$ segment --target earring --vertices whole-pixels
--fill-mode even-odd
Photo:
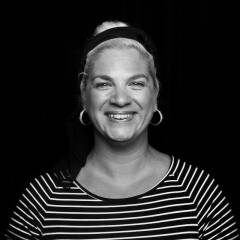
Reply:
[[[155,113],[156,112],[158,112],[159,116],[159,121],[156,123],[154,123],[150,122],[151,125],[155,126],[159,125],[162,121],[163,120],[163,116],[160,110],[156,109]]]
[[[82,124],[86,126],[89,125],[90,125],[91,122],[87,123],[84,123],[83,119],[83,115],[86,110],[87,109],[83,109],[80,113],[79,119]]]

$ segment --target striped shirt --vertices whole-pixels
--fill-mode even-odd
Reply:
[[[144,239],[206,239],[210,240],[219,239],[227,240],[239,238],[238,230],[231,210],[227,201],[219,187],[211,177],[207,173],[180,160],[172,158],[172,162],[167,174],[157,185],[145,193],[134,197],[119,199],[109,199],[97,196],[89,192],[80,185],[77,181],[72,179],[68,170],[44,174],[37,178],[28,186],[20,199],[9,224],[6,235],[10,239],[88,239],[97,240]]]

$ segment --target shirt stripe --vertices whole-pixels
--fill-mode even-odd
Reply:
[[[235,220],[229,204],[219,187],[209,174],[178,159],[172,158],[172,162],[168,172],[161,182],[145,193],[134,197],[123,199],[108,199],[97,196],[84,189],[81,185],[71,178],[67,169],[57,172],[44,174],[37,178],[27,187],[14,211],[5,236],[9,239],[50,239],[69,240],[75,239],[108,240],[133,239],[202,239],[207,240],[222,239],[226,240],[237,239],[239,235]]]

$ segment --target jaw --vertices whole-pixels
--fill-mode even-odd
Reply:
[[[143,131],[139,134],[138,135],[133,133],[129,134],[129,130],[127,133],[129,135],[126,135],[126,131],[105,132],[105,134],[100,133],[99,131],[95,129],[95,144],[103,147],[99,147],[103,150],[107,146],[113,150],[117,152],[120,151],[126,151],[130,150],[131,151],[137,146],[142,146],[143,144],[148,142],[148,131],[147,129]],[[102,146],[104,145],[105,147]]]
[[[92,123],[96,132],[99,140],[101,139],[102,141],[117,144],[123,145],[125,143],[129,144],[134,141],[141,138],[147,134],[144,133],[148,131],[148,124],[152,116],[151,112],[151,106],[149,106],[148,111],[141,111],[141,109],[137,110],[126,110],[128,111],[122,109],[114,110],[98,111],[97,114],[92,114]]]
[[[143,126],[143,123],[139,121],[139,118],[138,120],[136,115],[132,120],[124,120],[126,119],[120,120],[110,120],[105,124],[100,127],[100,129],[95,130],[103,137],[104,141],[118,143],[120,144],[127,143],[129,144],[134,141],[141,136],[145,135],[145,134],[148,130],[147,126]]]

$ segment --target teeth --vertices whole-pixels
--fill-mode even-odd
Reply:
[[[108,117],[116,120],[125,120],[131,117],[133,114],[108,114]]]

